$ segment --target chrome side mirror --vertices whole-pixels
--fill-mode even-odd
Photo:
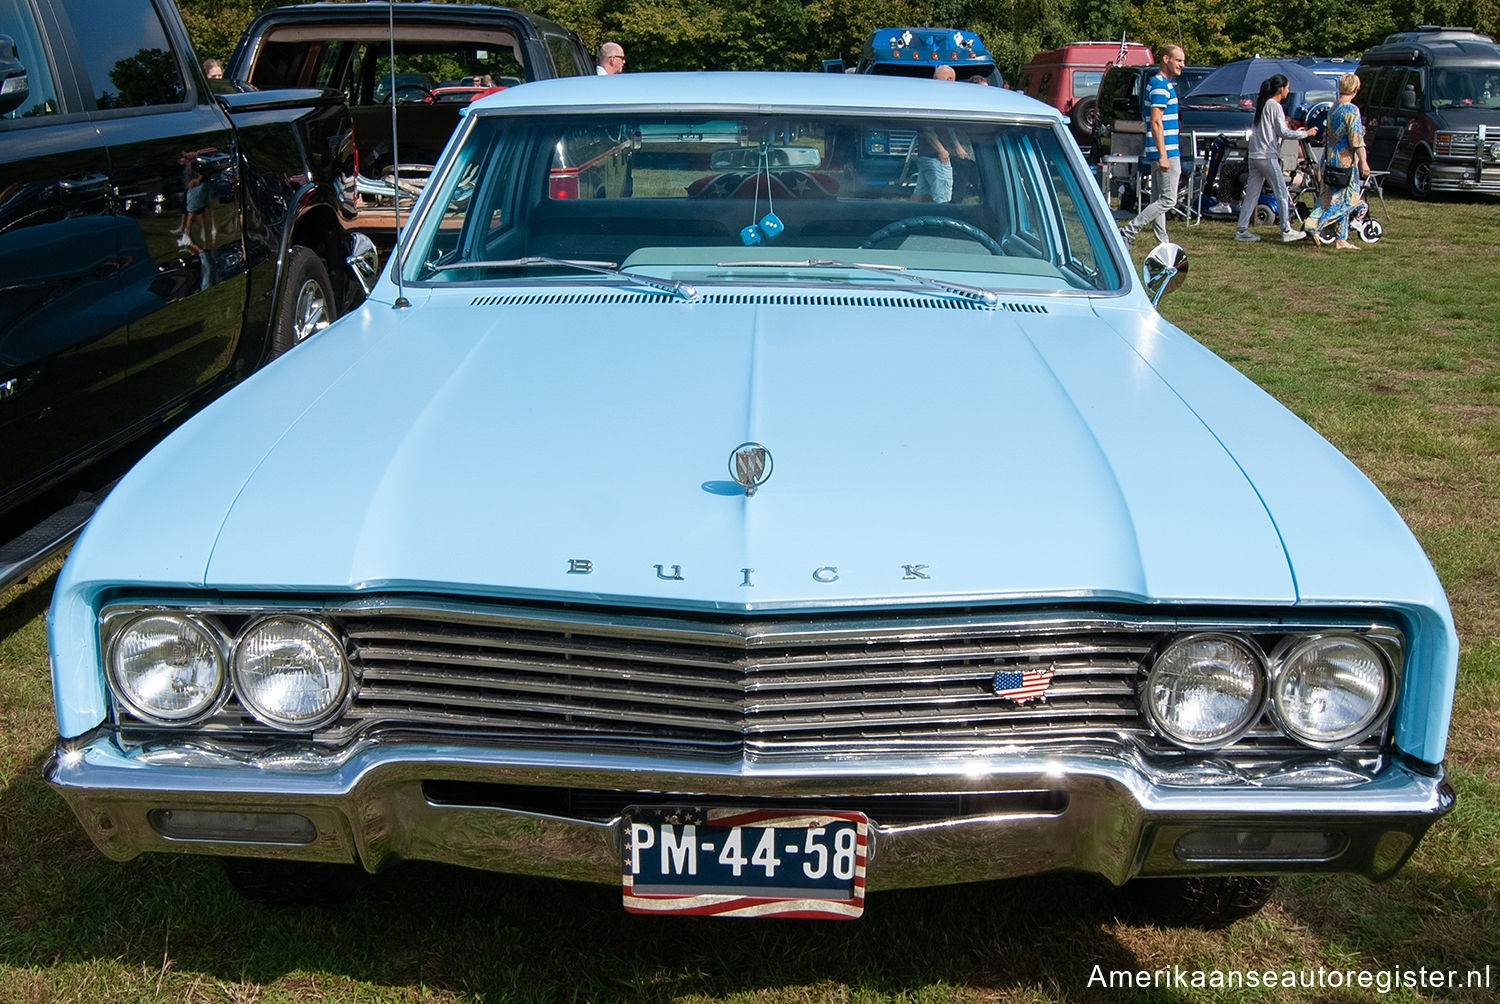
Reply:
[[[379,276],[380,270],[379,253],[373,241],[366,235],[360,232],[354,232],[351,236],[351,252],[346,261],[367,296],[373,288]]]
[[[1154,307],[1164,294],[1179,287],[1185,279],[1188,268],[1186,252],[1181,246],[1174,243],[1161,243],[1149,253],[1142,265],[1142,280],[1151,296]]]

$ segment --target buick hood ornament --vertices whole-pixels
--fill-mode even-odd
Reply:
[[[758,488],[770,478],[774,465],[773,459],[770,453],[763,445],[752,442],[746,442],[735,448],[729,459],[729,470],[735,481],[745,489],[746,496],[753,495]]]

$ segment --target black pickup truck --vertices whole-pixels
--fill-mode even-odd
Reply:
[[[206,79],[171,0],[36,0],[0,6],[0,115],[0,585],[17,578],[71,542],[114,477],[161,431],[356,303],[361,291],[345,264],[353,252],[354,153],[351,118],[341,93],[312,89],[217,94]]]
[[[411,205],[456,126],[465,104],[479,95],[536,80],[595,73],[594,64],[578,35],[565,27],[525,10],[477,4],[420,2],[318,2],[269,7],[251,21],[226,66],[226,77],[257,88],[320,87],[342,91],[354,117],[358,154],[359,229],[387,248],[393,242],[398,213]]]

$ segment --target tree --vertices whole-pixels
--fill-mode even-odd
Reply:
[[[191,41],[199,59],[214,57],[226,62],[251,19],[261,10],[269,6],[284,6],[286,1],[268,3],[261,0],[178,0],[178,6]]]
[[[114,92],[105,91],[96,96],[100,108],[128,108],[170,104],[182,99],[183,91],[181,75],[170,51],[159,48],[149,48],[117,61],[110,70],[110,80],[115,88]]]

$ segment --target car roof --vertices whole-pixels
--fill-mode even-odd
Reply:
[[[1117,64],[1109,68],[1108,73],[1113,74],[1135,73],[1149,76],[1154,75],[1160,70],[1159,64],[1153,62],[1144,64]],[[1190,64],[1183,67],[1182,74],[1195,73],[1206,73],[1218,68],[1211,65]]]
[[[487,97],[469,106],[472,112],[496,111],[571,110],[586,108],[633,111],[690,107],[710,112],[721,109],[739,114],[773,114],[786,109],[857,113],[880,112],[892,115],[944,113],[1033,118],[1061,121],[1061,112],[1016,91],[964,82],[875,75],[747,71],[707,72],[633,73],[560,78],[529,83]]]
[[[538,29],[546,29],[559,34],[572,34],[569,30],[553,21],[525,10],[479,4],[413,2],[389,4],[385,2],[337,2],[326,1],[268,8],[252,19],[251,28],[259,32],[265,24],[365,22],[377,21],[384,25],[393,16],[397,24],[436,22],[475,25],[492,24],[498,20],[526,22]]]
[[[929,65],[948,64],[958,66],[969,64],[981,65],[995,61],[976,32],[937,27],[891,27],[876,29],[864,46],[864,57],[871,62],[919,63]],[[955,35],[962,36],[966,43],[960,53],[951,42]],[[900,50],[911,50],[918,55],[926,53],[926,58],[916,59],[902,51],[897,55],[893,55],[893,48]],[[901,42],[908,31],[913,38],[909,47]]]
[[[1383,43],[1368,50],[1362,57],[1362,62],[1386,64],[1414,64],[1420,61],[1438,61],[1452,65],[1478,65],[1493,64],[1500,55],[1500,49],[1490,37],[1460,28],[1440,28],[1388,35]]]
[[[1110,41],[1088,41],[1074,43],[1054,49],[1036,52],[1023,68],[1054,64],[1069,64],[1080,63],[1089,65],[1152,66],[1156,65],[1151,48],[1144,43],[1126,42],[1126,61],[1116,62],[1121,43]],[[1139,58],[1143,54],[1147,57],[1143,63]]]

